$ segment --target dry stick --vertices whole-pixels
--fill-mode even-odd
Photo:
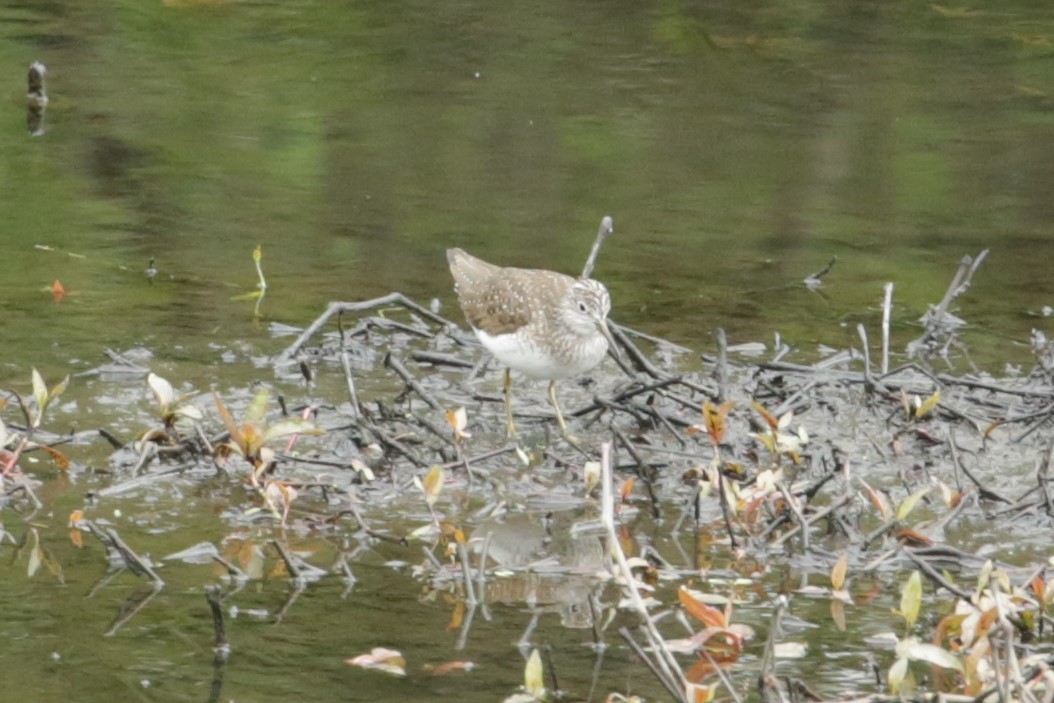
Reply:
[[[946,579],[926,560],[914,550],[909,547],[903,547],[904,554],[938,587],[943,587],[961,599],[969,603],[973,597],[973,594],[959,587]]]
[[[651,504],[651,511],[653,518],[658,519],[662,516],[657,498],[654,492],[651,475],[649,475],[647,466],[638,452],[627,436],[617,426],[612,425],[613,430],[620,443],[622,444],[633,459],[636,465],[636,474],[644,484],[649,496]]]
[[[1049,516],[1054,514],[1045,476],[1049,476],[1054,462],[1054,437],[1052,437],[1046,453],[1037,469],[1037,483],[1042,493],[1045,510]]]
[[[836,510],[851,501],[854,497],[850,494],[843,494],[840,498],[830,505],[818,511],[805,520],[805,525],[809,526],[823,519]],[[795,525],[783,534],[772,543],[773,546],[779,545],[796,534],[799,529],[803,529],[800,523]]]
[[[338,315],[339,349],[339,355],[353,411],[353,419],[357,422],[361,420],[362,414],[357,395],[354,379],[351,368],[350,359],[345,346],[345,334],[342,321],[342,315]]]
[[[800,507],[794,499],[794,497],[782,482],[777,482],[776,485],[783,497],[788,508],[794,515],[798,523],[801,527],[801,538],[803,551],[808,553],[810,546],[808,524],[804,515]]]
[[[635,364],[651,377],[657,379],[667,379],[670,375],[653,365],[628,338],[619,325],[610,322],[609,327],[613,337]],[[627,368],[620,358],[616,356],[619,365],[628,376],[637,377],[631,370]]]
[[[593,271],[598,254],[601,246],[606,237],[613,233],[613,219],[609,216],[604,216],[601,221],[595,240],[582,272],[581,279],[589,279]]]
[[[366,301],[356,302],[331,302],[323,313],[303,331],[299,337],[276,357],[274,364],[278,366],[288,364],[296,353],[302,348],[305,343],[335,315],[345,313],[358,313],[369,309],[391,305],[401,305],[429,320],[443,326],[454,326],[452,322],[436,314],[400,293],[394,292],[387,295]]]
[[[715,402],[722,403],[729,398],[728,379],[727,352],[727,337],[724,328],[716,328],[715,333],[718,344],[718,362],[712,374],[718,385],[718,396]]]
[[[952,283],[938,307],[936,316],[938,320],[943,317],[953,299],[965,293],[970,288],[972,278],[975,273],[990,251],[986,248],[973,259],[966,255],[962,260]]]
[[[410,358],[418,363],[425,364],[431,364],[435,366],[441,366],[470,369],[474,367],[476,363],[467,361],[456,355],[426,350],[415,349],[410,351]]]
[[[390,436],[383,430],[372,424],[363,425],[380,443],[394,450],[410,461],[417,467],[423,467],[428,464],[415,455],[411,450],[398,440]]]
[[[786,398],[776,409],[772,411],[773,416],[778,418],[783,416],[787,412],[806,394],[820,383],[816,380],[810,380],[804,386],[794,393]]]
[[[875,387],[874,380],[871,371],[871,366],[870,353],[867,334],[864,325],[861,323],[857,325],[857,331],[862,344],[864,359],[864,378],[865,388],[868,392],[872,392]]]
[[[1009,499],[988,488],[972,474],[960,460],[957,447],[952,432],[948,429],[946,439],[949,445],[953,466],[969,478],[974,484],[978,490],[981,497],[1009,504],[1013,502]]]
[[[385,355],[383,362],[385,366],[393,371],[416,393],[431,407],[435,410],[439,411],[443,410],[442,405],[414,378],[400,361],[389,351]]]
[[[730,542],[729,547],[734,552],[737,548],[737,541],[734,532],[728,504],[728,497],[726,493],[725,484],[726,479],[719,468],[717,472],[718,478],[719,501],[721,508],[723,518]]]
[[[622,327],[623,331],[628,335],[656,344],[681,353],[694,353],[695,350],[682,346],[663,338],[648,334],[639,330],[628,327]]]
[[[662,676],[658,678],[679,701],[685,701],[686,681],[678,663],[656,628],[635,584],[636,580],[629,566],[619,541],[614,519],[614,499],[611,452],[612,446],[610,442],[602,442],[601,450],[602,522],[606,528],[609,547],[614,558],[618,573],[623,581],[632,607],[641,619],[643,627],[655,652],[657,667],[670,677]]]
[[[882,355],[881,372],[883,376],[888,373],[890,336],[890,321],[893,287],[893,282],[887,282],[884,286],[883,310],[882,319]]]

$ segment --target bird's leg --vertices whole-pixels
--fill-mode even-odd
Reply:
[[[505,368],[503,387],[504,391],[504,400],[506,419],[507,423],[506,427],[508,439],[516,437],[516,432],[513,420],[511,401],[511,369]]]
[[[569,432],[557,400],[556,389],[556,381],[552,380],[549,385],[548,394],[550,402],[554,409],[556,414],[556,418],[563,438],[576,448],[581,450],[578,438]]]

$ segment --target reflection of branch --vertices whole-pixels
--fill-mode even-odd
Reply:
[[[108,637],[112,636],[153,599],[163,588],[163,582],[155,581],[149,589],[143,588],[123,602],[119,610],[116,618],[109,629],[103,635]]]
[[[127,568],[136,575],[149,577],[158,588],[163,587],[164,582],[153,569],[149,561],[141,557],[127,545],[113,528],[102,529],[89,520],[84,520],[83,523],[93,535],[101,541],[106,549],[109,563],[113,566]]]
[[[637,588],[637,580],[629,566],[619,540],[614,519],[614,494],[612,478],[611,455],[612,444],[604,441],[601,446],[602,521],[606,529],[608,546],[614,559],[613,570],[623,583],[631,605],[641,619],[641,627],[648,639],[653,656],[649,656],[640,646],[633,642],[629,632],[624,627],[620,633],[649,666],[660,682],[677,701],[685,702],[686,698],[686,681],[678,663],[658,630]]]
[[[206,598],[210,608],[213,619],[215,637],[214,639],[217,658],[221,658],[226,659],[230,652],[230,646],[226,632],[225,620],[220,598],[221,590],[219,586],[212,586],[206,589]]]

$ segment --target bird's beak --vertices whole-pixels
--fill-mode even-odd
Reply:
[[[617,358],[619,355],[618,347],[611,332],[606,319],[599,319],[597,323],[599,330],[609,343],[609,349]]]

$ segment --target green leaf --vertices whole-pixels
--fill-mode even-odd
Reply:
[[[264,442],[295,434],[314,435],[322,435],[326,432],[319,428],[309,421],[297,418],[292,418],[280,421],[268,427],[264,434]]]
[[[915,414],[915,418],[922,418],[936,408],[940,401],[941,395],[940,391],[938,390],[928,398],[916,407]]]
[[[897,510],[896,519],[899,521],[907,517],[914,508],[918,502],[925,494],[929,492],[930,488],[925,488],[909,496],[902,501]]]
[[[55,398],[61,395],[65,391],[69,384],[70,376],[68,375],[60,382],[51,388],[49,395],[49,399],[53,400]]]
[[[48,399],[48,393],[46,385],[43,378],[35,366],[32,370],[32,377],[33,395],[37,405],[38,421],[40,415],[42,415]]]
[[[27,571],[28,576],[31,577],[37,572],[42,563],[42,553],[39,541],[39,534],[35,528],[31,528],[30,533],[32,540],[29,553],[29,561]]]
[[[898,695],[901,686],[907,673],[908,661],[907,657],[903,657],[898,659],[890,669],[887,679],[890,691],[894,695]]]
[[[257,424],[261,424],[265,419],[269,397],[269,390],[265,387],[261,387],[252,400],[246,411],[245,418],[246,423]]]
[[[920,572],[916,570],[912,572],[902,592],[900,607],[900,613],[905,619],[909,628],[913,627],[916,621],[920,610],[922,594],[921,577]]]

